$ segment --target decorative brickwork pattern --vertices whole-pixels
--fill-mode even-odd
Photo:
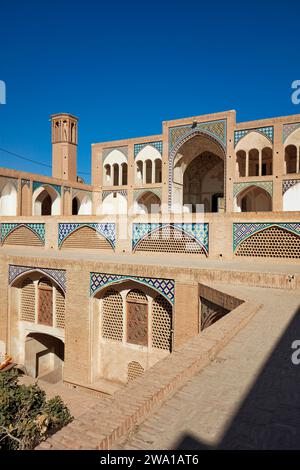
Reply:
[[[102,300],[101,331],[102,337],[111,340],[118,341],[122,341],[123,337],[123,301],[121,296],[118,292],[113,289],[108,289],[105,293]]]
[[[23,230],[18,231],[18,236],[16,233],[14,238],[10,236],[10,242],[13,240],[16,242],[22,240],[22,237],[24,237],[24,243],[10,243],[7,244],[16,244],[29,245],[29,242],[34,243],[35,246],[39,246],[44,245],[45,241],[45,223],[1,223],[0,231],[1,231],[1,243],[7,243],[7,238],[16,230],[23,229]]]
[[[208,253],[209,235],[208,230],[209,228],[208,224],[194,223],[173,223],[169,224],[155,223],[133,223],[133,230],[132,245],[134,251],[172,252],[177,253],[195,253],[204,255]]]
[[[43,247],[45,243],[36,232],[29,227],[25,225],[21,224],[10,224],[16,227],[12,228],[7,235],[3,237],[2,245],[11,245],[30,246]],[[9,224],[4,224],[7,225]]]
[[[113,248],[115,247],[116,232],[116,228],[114,223],[59,223],[58,234],[58,246],[60,247],[65,239],[72,233],[80,228],[85,227],[89,227],[97,232],[105,238],[106,238]]]
[[[136,248],[135,251],[160,252],[195,254],[199,254],[205,256],[206,253],[203,247],[189,236],[183,232],[179,233],[174,227],[162,227],[152,233],[141,241]]]
[[[152,347],[166,350],[171,351],[171,340],[172,318],[172,307],[170,303],[163,297],[160,295],[153,300],[152,307]]]
[[[46,278],[42,278],[38,284],[38,322],[45,325],[49,326],[53,326],[53,287],[50,281]]]
[[[290,124],[284,124],[283,127],[283,142],[285,142],[288,137],[296,130],[299,128],[300,128],[300,123],[294,123]]]
[[[148,302],[147,298],[143,292],[137,289],[133,289],[128,293],[126,298],[127,322],[127,342],[143,346],[148,346]]]
[[[56,327],[61,328],[65,328],[65,297],[63,291],[57,287],[56,292],[56,306],[55,304],[56,310]]]
[[[253,186],[259,187],[265,190],[272,198],[273,192],[273,182],[271,181],[255,181],[255,182],[235,183],[233,185],[233,194],[234,198],[236,196],[242,191],[246,188]]]
[[[161,155],[162,155],[162,150],[163,142],[161,141],[157,141],[153,142],[139,143],[134,145],[134,158],[136,158],[136,157],[141,150],[148,145],[153,147],[158,150]]]
[[[238,130],[234,132],[234,145],[236,146],[237,144],[243,137],[251,132],[257,132],[263,135],[269,139],[272,144],[273,142],[274,134],[274,130],[273,126],[267,126],[265,127],[257,128],[241,130]]]
[[[132,280],[152,288],[164,296],[168,300],[172,303],[174,303],[175,283],[173,279],[152,278],[133,276],[120,275],[116,274],[90,272],[90,294],[91,296],[103,288],[111,284],[129,280]]]
[[[144,371],[144,369],[139,363],[135,361],[131,361],[128,365],[128,382],[130,382],[143,375]]]
[[[300,237],[300,223],[234,223],[233,226],[233,250],[235,251],[239,244],[247,238],[251,236],[255,233],[274,226],[279,227],[295,234]]]
[[[35,288],[34,284],[32,280],[26,277],[23,281],[21,285],[21,289],[20,296],[21,294],[20,311],[20,320],[26,321],[34,323],[35,321]]]
[[[64,240],[61,245],[61,249],[65,249],[69,248],[74,249],[106,249],[113,250],[111,243],[101,234],[94,229],[87,226],[83,226],[72,232],[69,236],[67,236]]]
[[[250,236],[240,243],[235,253],[238,256],[262,257],[279,258],[300,258],[300,238],[299,234],[294,233],[283,228],[282,225],[274,225],[259,231]]]

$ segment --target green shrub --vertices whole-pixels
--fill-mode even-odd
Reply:
[[[18,384],[18,372],[14,370],[0,373],[0,450],[17,450],[32,449],[51,434],[67,424],[73,419],[68,409],[59,396],[57,396],[47,401],[45,392],[36,384],[27,386]]]

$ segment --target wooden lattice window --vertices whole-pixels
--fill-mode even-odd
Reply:
[[[20,315],[20,319],[24,321],[35,322],[35,287],[33,282],[29,277],[23,280],[21,287],[21,296]]]
[[[138,345],[147,346],[148,344],[148,303],[147,298],[143,292],[137,289],[132,289],[128,294],[126,299],[127,309],[127,342]]]
[[[171,339],[172,317],[172,306],[162,295],[158,295],[153,301],[152,308],[152,346],[157,348],[166,350],[171,351]]]
[[[53,326],[53,287],[50,281],[46,278],[41,278],[38,284],[38,322],[44,325]]]
[[[102,318],[101,329],[102,337],[108,339],[118,341],[122,341],[123,337],[123,301],[120,293],[113,289],[108,289],[103,297],[102,308]]]

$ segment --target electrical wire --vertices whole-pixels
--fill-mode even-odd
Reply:
[[[15,157],[25,161],[33,163],[47,168],[52,168],[52,166],[48,164],[40,162],[35,160],[16,153],[10,151],[6,149],[0,147],[0,151],[4,152]],[[89,173],[87,172],[78,172],[78,174],[85,175],[89,175]]]

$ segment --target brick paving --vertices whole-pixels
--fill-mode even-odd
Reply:
[[[112,397],[101,399],[92,409],[84,413],[67,426],[52,436],[38,447],[39,450],[46,449],[111,449],[121,436],[125,436],[134,430],[135,426],[141,423],[166,400],[170,398],[182,385],[200,369],[205,367],[222,349],[251,319],[257,312],[260,307],[259,303],[247,302],[238,307],[231,313],[221,319],[213,326],[189,341],[183,346],[145,372],[142,376],[128,384],[116,392]]]
[[[291,361],[291,342],[300,338],[300,294],[277,290],[242,287],[233,289],[236,294],[239,289],[246,296],[262,303],[263,307],[252,319],[230,342],[207,367],[194,376],[150,417],[126,438],[120,439],[115,449],[208,449],[212,448],[227,449],[300,449],[300,396],[299,392],[300,374],[300,366],[293,365]]]
[[[295,291],[223,285],[213,283],[213,287],[263,306],[241,326],[237,327],[242,318],[248,314],[239,308],[205,331],[203,339],[195,338],[178,351],[156,365],[140,378],[115,393],[112,398],[101,398],[71,423],[41,445],[40,449],[150,449],[300,449],[300,405],[299,382],[300,367],[291,363],[291,343],[300,337],[300,295]]]

